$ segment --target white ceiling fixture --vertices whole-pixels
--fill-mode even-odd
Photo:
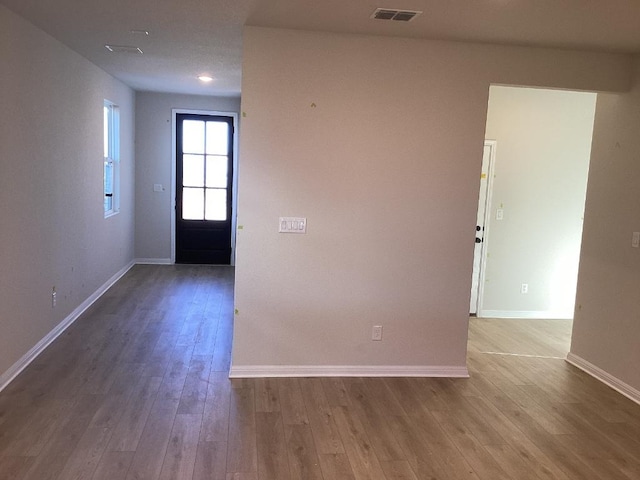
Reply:
[[[424,12],[420,11],[401,10],[382,8],[377,8],[373,13],[370,18],[374,19],[383,20],[387,20],[408,22],[411,21],[418,16]]]
[[[121,45],[116,45],[106,44],[105,47],[108,50],[113,53],[124,53],[139,54],[143,54],[143,52],[140,48],[135,46]]]
[[[200,75],[197,77],[201,82],[208,83],[213,82],[214,78],[208,75]]]

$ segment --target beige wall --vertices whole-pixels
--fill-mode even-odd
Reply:
[[[214,97],[167,94],[148,92],[137,92],[136,97],[136,243],[135,248],[136,258],[146,261],[169,262],[171,256],[171,189],[172,149],[172,108],[238,113],[240,108],[240,99],[236,97]],[[154,184],[161,184],[166,189],[162,192],[154,192],[153,188]]]
[[[596,97],[595,93],[493,86],[490,90],[486,137],[497,141],[491,202],[488,215],[486,272],[480,317],[573,318],[584,207]],[[498,208],[503,210],[504,220],[495,220]],[[528,294],[521,294],[522,283],[528,284]]]
[[[331,366],[389,366],[394,373],[402,373],[403,366],[423,367],[433,373],[464,370],[475,219],[489,85],[493,83],[601,90],[624,90],[629,84],[629,57],[602,54],[485,46],[403,39],[246,28],[244,42],[241,151],[236,286],[236,315],[232,374],[274,373],[286,367],[318,366],[331,372]],[[278,235],[278,216],[308,217],[308,235]],[[384,326],[383,342],[370,341],[373,324]]]
[[[41,340],[99,288],[133,260],[134,230],[133,91],[44,33],[0,6],[0,181],[0,355],[0,387],[15,364]],[[103,99],[119,104],[121,127],[121,213],[105,220],[103,213]],[[54,285],[57,291],[57,308],[52,308],[51,293]]]
[[[595,366],[635,389],[640,391],[640,274],[640,249],[631,248],[632,231],[640,231],[640,133],[640,59],[636,58],[634,90],[626,94],[602,94],[598,96],[587,196],[571,354]]]

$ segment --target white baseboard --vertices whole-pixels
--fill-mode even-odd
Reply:
[[[571,364],[604,383],[636,403],[640,404],[640,391],[622,381],[596,366],[576,355],[571,353],[568,353],[566,361]]]
[[[336,366],[314,365],[309,366],[281,365],[271,365],[237,366],[232,365],[229,374],[229,378],[289,377],[436,377],[469,378],[467,367],[445,366],[359,366]]]
[[[32,362],[48,346],[71,325],[96,301],[114,284],[134,266],[135,262],[132,261],[101,286],[43,338],[14,364],[6,371],[0,375],[0,392]]]
[[[566,319],[570,320],[573,319],[573,313],[569,314],[566,312],[542,311],[521,311],[499,310],[482,310],[477,314],[478,318],[502,318],[525,319]]]
[[[174,264],[173,263],[170,258],[137,258],[139,259],[135,259],[135,264],[168,265]]]

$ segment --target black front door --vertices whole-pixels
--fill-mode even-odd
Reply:
[[[176,247],[176,263],[230,264],[231,256],[232,182],[233,152],[233,117],[192,114],[177,114],[176,121]]]

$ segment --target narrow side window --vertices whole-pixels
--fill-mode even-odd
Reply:
[[[118,106],[106,100],[104,102],[104,175],[104,213],[105,217],[118,213],[119,209],[119,138],[120,134],[119,129],[119,111]]]

